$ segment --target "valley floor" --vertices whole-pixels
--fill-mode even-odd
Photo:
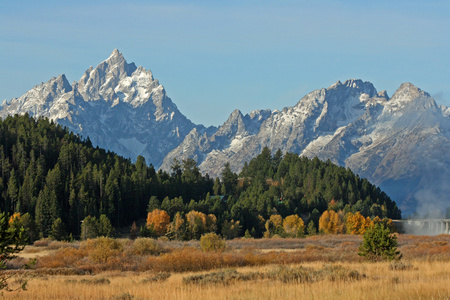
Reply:
[[[62,275],[65,268],[55,268],[43,267],[27,273],[28,283],[28,290],[17,292],[3,292],[2,299],[378,299],[450,299],[450,235],[431,236],[419,236],[399,235],[399,248],[405,256],[399,263],[368,263],[354,255],[361,240],[360,236],[341,235],[339,236],[318,236],[301,239],[270,239],[250,240],[238,239],[226,242],[229,248],[222,255],[240,255],[250,247],[255,255],[265,257],[264,263],[258,265],[237,267],[205,268],[201,271],[176,271],[167,267],[165,271],[152,269],[136,271],[126,271],[113,269],[81,275]],[[163,246],[176,248],[187,246],[196,249],[195,241],[183,243],[165,241]],[[55,252],[50,245],[41,249],[43,255],[54,256]],[[31,247],[23,254],[29,256],[34,253],[38,256],[37,247]],[[11,284],[20,284],[21,277],[12,278]],[[281,264],[275,257],[284,257]],[[308,258],[298,263],[301,256]],[[197,259],[204,260],[202,255]],[[170,256],[170,252],[162,255]]]

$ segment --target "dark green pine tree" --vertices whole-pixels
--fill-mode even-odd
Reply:
[[[149,201],[148,203],[147,212],[151,212],[156,209],[159,209],[160,207],[160,202],[156,196],[151,196]]]
[[[222,183],[222,194],[225,195],[234,195],[236,190],[237,180],[237,175],[234,173],[232,171],[229,163],[226,163],[223,170],[222,171],[221,175]]]
[[[57,218],[53,223],[51,229],[51,238],[58,241],[67,240],[68,238],[66,227],[61,218]]]
[[[9,206],[9,210],[13,212],[16,211],[20,211],[21,206],[19,202],[19,194],[18,181],[16,177],[16,173],[14,169],[12,169],[10,173],[10,176],[8,182],[7,190],[7,194]]]
[[[43,190],[39,194],[37,201],[35,216],[36,225],[38,230],[41,237],[45,237],[49,236],[53,222],[58,218],[57,199],[56,194],[54,190],[50,190],[46,185]]]

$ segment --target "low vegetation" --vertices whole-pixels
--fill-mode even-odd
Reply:
[[[9,270],[11,288],[17,287],[28,279],[28,291],[5,293],[4,299],[30,299],[67,298],[67,290],[81,298],[121,299],[127,293],[128,299],[148,299],[149,295],[159,299],[195,299],[200,297],[245,299],[252,298],[302,297],[320,299],[331,297],[335,299],[363,298],[378,299],[377,295],[389,297],[389,290],[395,288],[397,295],[402,298],[429,298],[444,299],[450,292],[447,284],[450,277],[450,235],[423,236],[397,235],[398,248],[403,254],[403,260],[390,262],[368,263],[356,253],[364,238],[360,235],[318,235],[299,238],[236,239],[225,241],[214,235],[204,235],[214,241],[227,244],[225,249],[221,248],[203,252],[200,241],[181,241],[162,239],[139,238],[135,240],[125,239],[99,238],[78,242],[59,242],[37,241],[35,245],[27,246],[19,255],[37,258],[37,264],[30,270]],[[10,262],[21,261],[20,256]]]
[[[281,266],[272,265],[249,267],[229,268],[197,273],[165,273],[165,280],[153,280],[148,278],[156,278],[157,273],[139,272],[108,272],[97,276],[87,275],[50,276],[42,275],[30,279],[28,291],[5,293],[3,299],[66,299],[72,296],[82,299],[242,299],[372,299],[392,299],[394,290],[397,299],[447,299],[450,295],[450,287],[448,287],[450,262],[420,261],[413,261],[414,268],[405,270],[392,270],[389,263],[352,263],[346,262],[327,264],[320,262],[310,262],[299,265]]]

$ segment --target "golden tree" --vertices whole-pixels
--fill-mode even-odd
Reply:
[[[169,226],[169,233],[171,234],[171,238],[178,239],[182,239],[185,237],[186,227],[185,220],[181,213],[177,212]]]
[[[372,221],[373,224],[382,224],[386,227],[392,232],[396,232],[397,230],[396,226],[394,224],[391,219],[384,217],[386,218],[381,219],[377,216],[373,218]]]
[[[217,228],[216,224],[217,220],[216,216],[212,214],[207,215],[201,212],[196,211],[192,209],[186,216],[187,230],[191,237],[192,238],[199,239],[203,233],[210,232],[214,232]]]
[[[283,229],[286,236],[291,237],[300,237],[304,235],[304,230],[305,226],[303,220],[297,215],[291,215],[286,217],[283,221]]]
[[[332,210],[326,210],[322,215],[319,220],[319,231],[320,231],[326,234],[342,234],[343,232],[344,227],[342,219],[342,212],[338,213]]]
[[[367,228],[371,226],[373,223],[370,217],[364,218],[364,216],[362,216],[360,212],[353,213],[349,212],[346,216],[346,232],[349,234],[364,234]]]
[[[167,232],[170,221],[170,217],[166,211],[158,209],[156,209],[151,212],[148,213],[147,220],[147,228],[153,227],[154,232],[157,236],[161,236],[165,234]]]
[[[271,237],[275,235],[281,235],[284,233],[283,228],[283,218],[279,215],[271,215],[269,219],[270,220],[267,220],[265,224],[266,232],[264,233],[264,237],[269,238],[267,237]]]

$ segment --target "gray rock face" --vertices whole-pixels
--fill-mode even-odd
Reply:
[[[94,144],[135,160],[140,154],[157,168],[169,170],[173,159],[193,158],[198,162],[202,172],[215,176],[220,175],[223,165],[228,161],[233,171],[239,172],[245,163],[257,155],[267,146],[273,151],[294,152],[307,157],[318,157],[348,167],[361,176],[366,177],[387,192],[399,205],[406,215],[417,209],[420,213],[432,216],[439,215],[450,205],[446,197],[450,194],[450,186],[447,181],[450,177],[450,111],[448,107],[436,105],[435,101],[426,93],[409,83],[403,83],[390,99],[385,91],[377,92],[371,83],[358,80],[339,81],[327,88],[314,91],[305,96],[294,107],[287,107],[280,111],[258,110],[244,116],[239,110],[233,111],[227,121],[218,128],[195,125],[179,112],[176,106],[167,96],[163,86],[154,78],[151,72],[126,61],[118,50],[114,50],[110,57],[94,68],[90,67],[77,83],[69,84],[65,76],[61,75],[35,87],[22,96],[2,105],[0,116],[28,113],[36,117],[47,117],[90,139]]]
[[[4,103],[0,112],[0,117],[4,118],[8,115],[28,113],[36,117],[46,117],[66,126],[71,130],[85,137],[89,137],[93,144],[112,151],[135,160],[138,155],[145,157],[147,162],[159,167],[167,153],[179,145],[190,131],[195,128],[199,131],[203,131],[205,127],[195,125],[183,115],[179,111],[176,106],[166,94],[163,86],[158,81],[154,79],[152,73],[141,67],[136,67],[134,63],[128,64],[119,50],[114,50],[110,57],[98,65],[95,69],[90,67],[78,82],[70,85],[64,75],[51,79],[46,83],[35,87],[20,98],[13,99],[8,103]]]

